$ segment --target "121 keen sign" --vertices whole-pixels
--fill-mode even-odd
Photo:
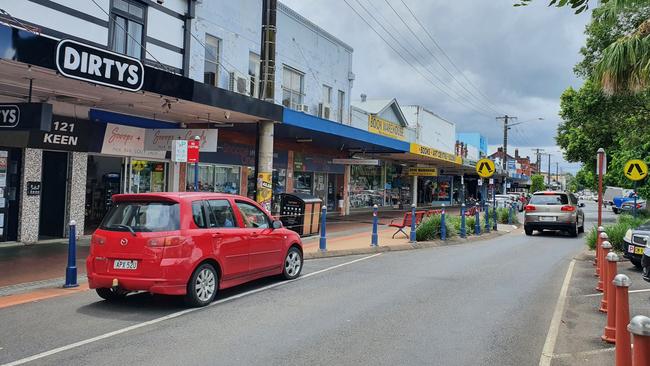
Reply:
[[[135,92],[141,89],[144,81],[144,66],[139,60],[116,53],[70,40],[61,40],[57,46],[56,65],[59,72],[68,77],[116,88]]]

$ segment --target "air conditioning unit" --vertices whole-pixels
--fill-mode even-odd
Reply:
[[[309,113],[309,106],[305,104],[298,104],[296,107],[297,110],[305,113]]]
[[[326,104],[320,103],[319,104],[319,110],[318,115],[320,118],[329,119],[330,119],[331,113],[331,106]]]
[[[237,72],[229,72],[229,90],[236,92],[241,94],[250,95],[250,84],[247,76],[245,76]]]

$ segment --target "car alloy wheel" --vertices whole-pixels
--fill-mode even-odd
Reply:
[[[286,279],[293,279],[299,276],[302,268],[302,256],[300,252],[297,248],[293,247],[289,249],[289,250],[286,256],[284,264],[284,275]]]
[[[216,280],[213,271],[208,268],[203,268],[199,273],[196,279],[194,288],[198,299],[203,302],[209,301],[213,295],[215,291],[216,287]]]

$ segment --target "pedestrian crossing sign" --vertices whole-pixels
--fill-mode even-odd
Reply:
[[[482,159],[477,162],[476,166],[476,170],[479,176],[483,178],[488,178],[492,176],[495,172],[495,165],[493,161],[489,159]]]
[[[645,162],[641,160],[637,159],[632,159],[627,162],[624,167],[624,175],[629,179],[633,181],[639,181],[644,179],[648,174],[648,168]]]

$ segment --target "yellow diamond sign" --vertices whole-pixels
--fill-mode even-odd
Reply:
[[[632,159],[627,162],[624,167],[624,175],[629,179],[633,181],[639,181],[645,178],[648,174],[648,168],[645,162],[641,160],[637,159]]]
[[[493,161],[489,159],[482,159],[477,162],[476,166],[476,170],[479,176],[483,178],[488,178],[492,176],[495,172],[496,170],[495,165]]]

